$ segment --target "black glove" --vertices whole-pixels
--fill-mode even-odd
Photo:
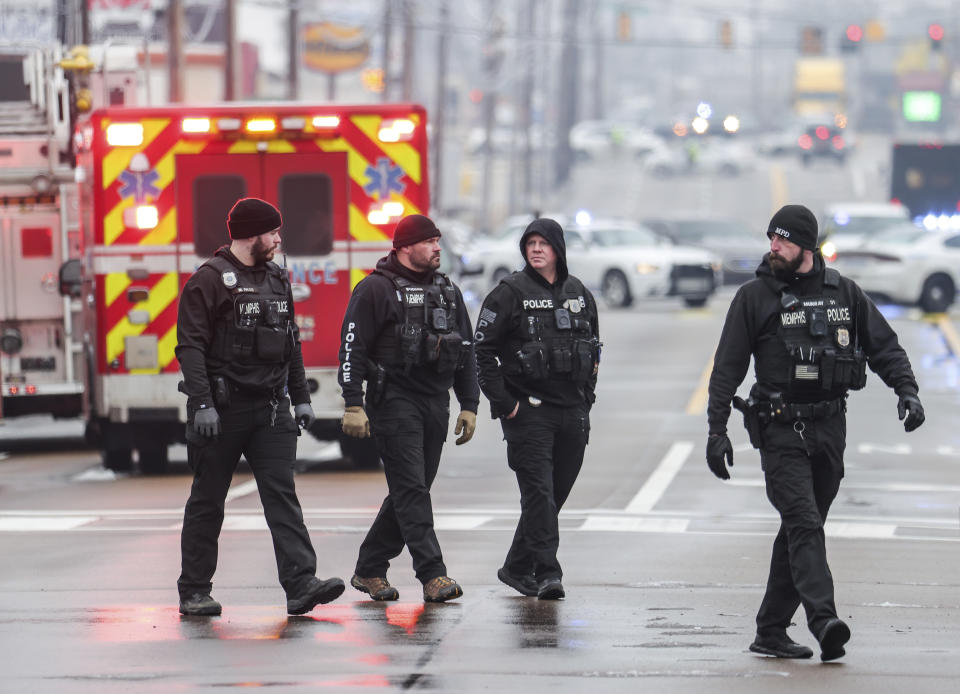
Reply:
[[[220,419],[217,411],[214,407],[200,409],[196,412],[193,425],[196,432],[205,437],[212,437],[220,434]]]
[[[299,427],[304,430],[309,429],[310,425],[315,421],[316,417],[310,403],[303,403],[294,406],[294,417]]]
[[[898,415],[900,420],[904,421],[904,428],[906,432],[912,432],[921,426],[925,420],[924,410],[919,398],[915,395],[901,395],[898,404]]]
[[[730,475],[725,465],[733,466],[733,447],[726,433],[723,434],[713,434],[708,437],[706,452],[707,462],[708,466],[715,476],[723,480],[730,479]]]

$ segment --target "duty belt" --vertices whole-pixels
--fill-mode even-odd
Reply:
[[[810,420],[815,421],[829,418],[846,411],[846,398],[842,397],[832,400],[809,403],[785,403],[773,406],[772,413],[774,420],[782,422],[793,422],[799,420]]]

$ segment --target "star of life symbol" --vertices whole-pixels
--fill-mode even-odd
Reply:
[[[153,184],[161,177],[158,172],[150,167],[149,161],[143,153],[137,153],[132,157],[129,167],[120,174],[118,178],[123,185],[118,192],[121,198],[133,197],[137,204],[145,202],[148,196],[156,199],[160,193],[159,188]]]
[[[374,167],[368,165],[364,173],[371,180],[364,187],[364,191],[372,197],[382,200],[389,198],[390,193],[394,191],[401,195],[405,191],[406,185],[403,181],[405,174],[404,170],[387,157],[379,157]]]

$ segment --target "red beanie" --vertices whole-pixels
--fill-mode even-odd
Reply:
[[[412,214],[401,219],[394,230],[393,247],[395,249],[421,242],[427,239],[442,236],[432,220],[425,216],[417,214]]]
[[[231,209],[228,216],[227,224],[231,239],[245,239],[278,229],[282,224],[281,214],[276,207],[266,201],[256,198],[251,197],[238,200]]]

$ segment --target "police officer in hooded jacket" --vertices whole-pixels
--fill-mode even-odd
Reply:
[[[181,538],[182,572],[178,581],[180,612],[186,615],[220,615],[222,606],[210,595],[216,563],[226,495],[241,454],[245,456],[253,472],[272,537],[280,582],[286,594],[288,614],[302,614],[341,595],[345,587],[341,578],[317,579],[316,560],[293,483],[299,425],[306,429],[314,419],[307,387],[288,273],[271,261],[280,243],[281,214],[273,205],[256,198],[240,199],[230,211],[227,224],[232,241],[197,269],[187,282],[179,300],[176,353],[183,375],[181,390],[187,394],[187,428],[188,462],[195,476],[185,510]]]
[[[759,449],[768,498],[781,516],[781,525],[774,543],[766,592],[756,618],[757,632],[750,651],[783,658],[810,658],[814,651],[791,640],[786,631],[799,604],[804,606],[809,630],[817,638],[824,662],[844,656],[851,630],[837,615],[832,576],[827,563],[823,526],[844,474],[847,393],[865,387],[867,365],[899,396],[898,412],[907,433],[922,425],[925,416],[910,363],[894,331],[858,285],[826,266],[818,249],[818,224],[809,209],[800,205],[786,205],[774,215],[767,230],[771,248],[756,271],[756,278],[742,286],[731,303],[717,349],[709,386],[707,462],[711,471],[720,479],[729,479],[728,465],[733,465],[733,450],[726,430],[732,402],[742,413],[752,444]],[[756,380],[747,401],[735,396],[753,356]]]
[[[446,275],[437,271],[440,263],[439,229],[428,217],[415,214],[402,218],[395,229],[392,252],[378,261],[375,271],[356,285],[342,323],[339,378],[345,402],[343,432],[354,437],[374,437],[386,476],[388,495],[360,548],[352,585],[375,600],[396,600],[400,594],[387,580],[388,565],[407,545],[426,602],[443,602],[461,597],[463,590],[448,574],[434,529],[430,489],[438,470],[442,449],[447,436],[451,385],[461,407],[455,426],[458,446],[473,438],[479,395],[469,316],[460,291]]]
[[[500,418],[507,447],[508,465],[516,474],[521,496],[521,517],[503,566],[498,571],[498,579],[522,594],[547,599],[563,598],[562,570],[557,557],[559,542],[558,514],[579,473],[589,435],[589,411],[593,404],[600,350],[597,307],[593,296],[577,278],[568,273],[562,226],[552,219],[540,218],[530,223],[520,239],[520,249],[526,262],[524,269],[505,278],[485,299],[478,320],[475,338],[480,387],[491,403],[491,416]]]

